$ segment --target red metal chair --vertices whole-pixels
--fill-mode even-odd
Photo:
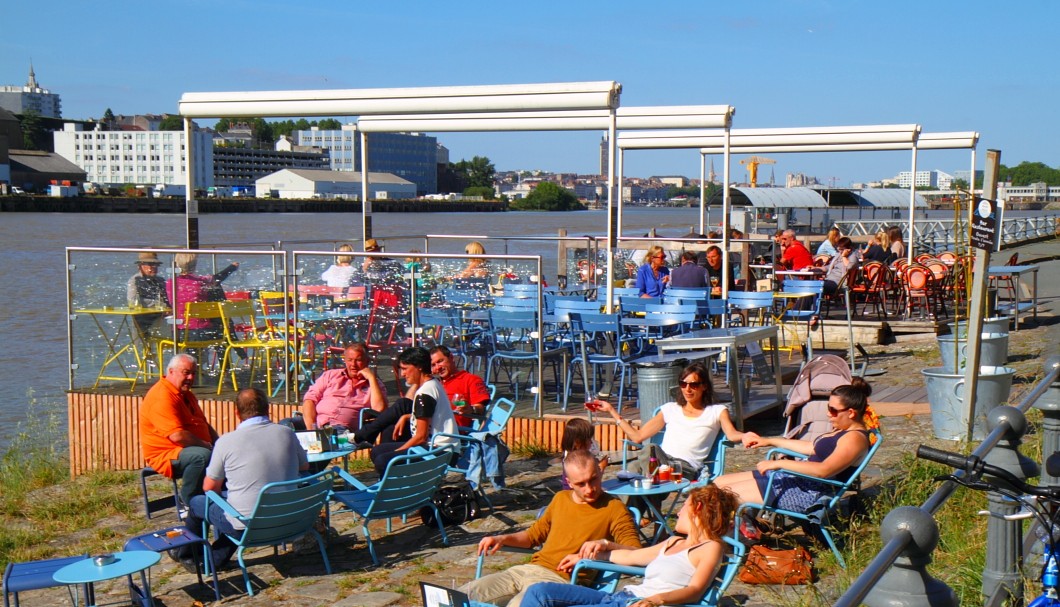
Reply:
[[[857,305],[860,299],[862,306],[861,316],[864,316],[866,308],[871,303],[874,307],[878,320],[882,320],[887,313],[886,309],[888,285],[890,271],[883,263],[876,261],[869,261],[860,267],[857,277],[850,289],[855,316],[857,314]]]

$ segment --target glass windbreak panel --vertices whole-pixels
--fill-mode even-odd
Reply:
[[[187,352],[199,359],[200,371],[195,387],[207,393],[258,385],[274,394],[282,387],[287,354],[283,341],[272,340],[262,317],[260,294],[282,290],[283,254],[206,251],[184,252],[111,252],[87,250],[70,250],[72,388],[141,393],[162,376],[165,364],[176,352]]]

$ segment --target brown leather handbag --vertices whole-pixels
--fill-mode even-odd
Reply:
[[[800,545],[790,549],[772,549],[760,544],[751,547],[744,564],[739,571],[737,576],[740,581],[750,584],[799,585],[813,583],[813,560],[808,551]]]

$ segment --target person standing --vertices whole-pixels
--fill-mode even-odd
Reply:
[[[194,495],[201,494],[205,468],[218,435],[206,419],[195,396],[190,389],[194,382],[197,369],[196,359],[188,354],[177,354],[171,358],[166,367],[165,376],[148,391],[139,410],[139,429],[141,448],[147,464],[160,474],[169,478],[181,477],[180,497],[183,504],[188,505]]]

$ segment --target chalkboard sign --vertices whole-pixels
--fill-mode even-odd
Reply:
[[[774,383],[773,375],[760,344],[757,342],[751,342],[746,344],[746,350],[751,359],[754,374],[764,383]]]

